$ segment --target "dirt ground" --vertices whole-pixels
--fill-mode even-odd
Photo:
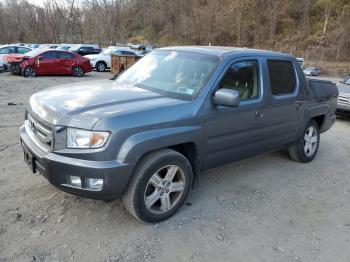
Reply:
[[[162,223],[151,225],[140,223],[128,214],[119,199],[109,203],[78,197],[59,191],[39,175],[32,175],[24,163],[17,130],[23,121],[25,101],[35,92],[57,84],[111,77],[109,73],[98,73],[94,72],[83,78],[63,77],[40,77],[28,79],[0,72],[0,261],[171,261],[233,261],[237,262],[312,261],[350,261],[350,119],[345,118],[339,119],[331,130],[321,136],[321,144],[318,155],[312,163],[302,164],[291,161],[284,152],[276,152],[217,169],[202,174],[198,191],[190,196],[187,202],[174,217]]]

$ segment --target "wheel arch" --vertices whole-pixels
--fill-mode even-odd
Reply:
[[[96,63],[96,65],[99,63],[103,63],[106,67],[107,69],[108,66],[106,62],[107,61],[102,60],[98,60]]]
[[[171,128],[149,131],[133,135],[126,140],[119,151],[117,158],[125,162],[131,162],[135,163],[135,167],[148,154],[156,151],[168,148],[178,152],[185,156],[187,158],[191,165],[193,173],[193,183],[192,188],[194,189],[198,184],[198,178],[201,167],[201,159],[203,150],[201,140],[203,136],[203,129],[197,125],[193,127],[187,127]]]
[[[321,130],[321,126],[322,127],[325,120],[325,114],[321,115],[319,115],[312,118],[310,119],[313,120],[317,123],[317,124],[320,130]]]

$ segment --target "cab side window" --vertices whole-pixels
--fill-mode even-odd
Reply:
[[[228,69],[224,76],[220,82],[219,88],[232,89],[239,91],[241,100],[250,100],[258,98],[260,95],[259,77],[258,68],[258,63],[255,61],[243,61],[245,62],[240,62],[232,64]]]
[[[268,60],[268,66],[270,81],[270,85],[271,91],[273,95],[286,95],[290,94],[294,92],[296,88],[296,77],[294,67],[292,63],[293,62],[287,61]]]

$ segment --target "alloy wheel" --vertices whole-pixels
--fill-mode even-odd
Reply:
[[[101,72],[105,71],[105,65],[102,63],[98,63],[97,68],[98,71]]]
[[[25,70],[24,75],[27,77],[35,77],[36,73],[34,69],[30,67],[27,67]]]
[[[79,77],[83,76],[84,72],[82,68],[80,67],[75,67],[74,70],[74,75],[78,77]]]
[[[317,130],[312,126],[310,126],[306,131],[304,137],[304,150],[305,154],[309,157],[313,155],[315,152],[317,148],[318,138]]]
[[[183,171],[179,166],[175,165],[168,165],[160,169],[152,175],[146,187],[144,195],[144,199],[145,205],[148,211],[155,214],[162,214],[174,208],[181,198],[184,192],[185,188],[185,175]]]

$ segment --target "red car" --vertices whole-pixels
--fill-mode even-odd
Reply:
[[[72,75],[78,77],[82,77],[86,73],[92,71],[92,68],[89,59],[83,57],[77,54],[68,51],[58,50],[40,50],[36,49],[27,53],[24,55],[10,55],[5,58],[7,63],[10,65],[10,68],[13,73],[20,73],[26,77],[34,77],[38,75]]]

